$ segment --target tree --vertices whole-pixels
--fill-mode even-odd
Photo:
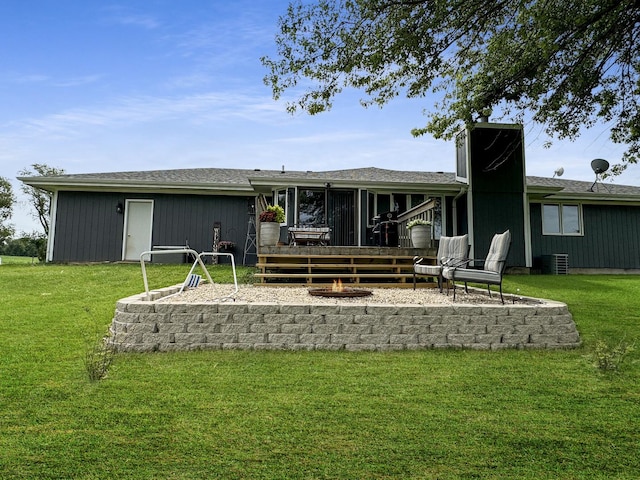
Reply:
[[[13,205],[15,202],[15,195],[14,197],[12,186],[9,180],[3,177],[0,177],[0,246],[4,245],[7,241],[11,239],[15,232],[14,228],[11,225],[5,224],[11,217],[13,212]]]
[[[49,222],[50,212],[51,194],[45,190],[28,185],[23,184],[22,189],[23,193],[29,198],[31,204],[35,210],[34,218],[38,220],[43,228],[46,237],[49,233]],[[33,171],[29,169],[24,169],[18,173],[22,176],[54,176],[64,174],[64,170],[50,167],[45,164],[32,164]]]
[[[311,4],[292,3],[279,21],[276,58],[263,57],[262,61],[269,71],[264,80],[278,100],[286,90],[296,90],[296,99],[287,106],[289,111],[301,110],[315,114],[331,108],[333,98],[346,87],[364,90],[363,105],[383,105],[399,95],[419,98],[431,93],[439,95],[434,109],[427,113],[427,125],[413,130],[414,135],[429,133],[438,138],[452,138],[463,124],[470,124],[490,110],[502,121],[524,122],[528,115],[543,126],[550,139],[575,139],[583,128],[601,122],[610,126],[610,137],[614,142],[628,145],[616,173],[640,157],[640,78],[640,2],[636,0],[317,0]],[[313,84],[301,93],[296,88],[310,80]]]

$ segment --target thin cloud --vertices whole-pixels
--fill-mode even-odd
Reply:
[[[72,109],[38,118],[28,119],[3,126],[5,131],[13,131],[15,136],[27,137],[32,136],[47,136],[58,139],[88,134],[96,128],[120,128],[140,124],[164,121],[178,121],[195,124],[217,121],[233,118],[241,118],[250,121],[267,121],[267,117],[283,116],[281,110],[275,106],[270,99],[231,92],[213,92],[202,94],[169,98],[145,96],[141,97],[127,97],[119,99],[115,104],[101,107]]]

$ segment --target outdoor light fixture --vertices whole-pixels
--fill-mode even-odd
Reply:
[[[118,203],[116,207],[116,211],[118,214],[122,214],[124,210],[123,204],[122,203]]]

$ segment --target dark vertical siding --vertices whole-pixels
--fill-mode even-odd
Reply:
[[[124,215],[116,212],[117,203],[125,204],[125,199],[141,198],[154,200],[154,209],[152,245],[187,245],[198,251],[212,251],[213,226],[216,221],[221,223],[221,239],[236,243],[235,253],[237,261],[242,259],[249,218],[247,206],[248,197],[240,197],[153,194],[147,195],[131,194],[75,192],[59,192],[58,201],[53,261],[61,262],[119,261],[122,257],[122,241],[124,225]]]
[[[534,265],[539,265],[542,255],[561,254],[569,254],[569,268],[591,268],[636,269],[640,268],[640,208],[633,206],[613,206],[583,205],[583,236],[576,236],[542,235],[542,211],[541,204],[531,204],[530,208],[531,216],[532,250]]]
[[[55,231],[54,256],[53,260],[58,262],[120,260],[122,251],[123,215],[116,212],[116,207],[121,198],[118,194],[101,194],[97,195],[83,192],[59,192],[58,199],[56,225]]]

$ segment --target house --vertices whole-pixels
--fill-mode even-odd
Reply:
[[[408,219],[426,215],[433,221],[433,236],[470,233],[473,258],[484,258],[493,234],[510,228],[513,237],[508,266],[524,270],[544,270],[547,259],[568,256],[571,271],[640,271],[640,188],[600,182],[588,182],[525,176],[524,141],[521,126],[484,123],[462,131],[456,142],[456,172],[397,171],[375,168],[361,168],[319,172],[306,171],[210,168],[19,177],[24,183],[52,192],[51,223],[46,260],[57,262],[138,261],[141,251],[186,245],[198,251],[211,251],[216,241],[232,242],[237,263],[253,264],[256,260],[256,208],[260,209],[260,198],[284,206],[287,220],[281,227],[281,243],[288,243],[287,227],[299,224],[325,224],[331,228],[331,245],[356,247],[375,245],[392,248],[407,242],[403,227]],[[376,234],[376,226],[392,211],[397,239],[386,245]]]

